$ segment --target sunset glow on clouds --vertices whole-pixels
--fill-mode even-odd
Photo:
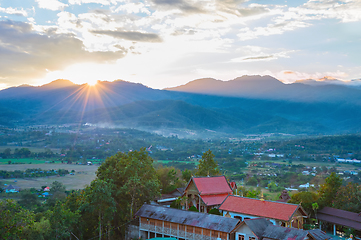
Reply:
[[[361,52],[361,1],[351,0],[338,1],[330,0],[288,1],[266,0],[153,0],[141,1],[119,0],[2,0],[0,6],[0,88],[25,84],[39,85],[60,78],[68,79],[76,83],[83,83],[89,80],[106,80],[110,81],[118,79],[141,83],[154,88],[160,88],[176,86],[198,78],[211,77],[223,80],[230,80],[245,74],[266,74],[271,75],[285,82],[308,78],[321,78],[327,75],[344,80],[361,78],[361,60],[359,56]]]

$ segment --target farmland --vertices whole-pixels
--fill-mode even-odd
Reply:
[[[37,178],[21,179],[9,179],[1,180],[2,184],[12,184],[17,186],[23,189],[32,188],[40,188],[41,186],[48,185],[55,181],[61,182],[65,185],[67,190],[83,189],[85,185],[88,185],[95,178],[95,174],[98,166],[94,165],[86,166],[88,165],[62,164],[57,164],[19,164],[1,165],[0,170],[13,171],[18,170],[23,171],[29,168],[40,168],[44,170],[57,169],[65,169],[69,171],[75,170],[75,175],[57,176],[53,176]]]

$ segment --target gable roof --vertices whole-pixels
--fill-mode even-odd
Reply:
[[[301,206],[296,204],[292,204],[280,202],[264,201],[256,199],[248,198],[237,196],[229,195],[224,201],[219,208],[219,210],[240,213],[254,216],[263,217],[285,221],[289,221],[296,212],[298,209],[303,216],[308,216],[307,215]]]
[[[141,217],[153,219],[175,223],[207,229],[223,232],[229,233],[233,231],[241,221],[238,219],[225,217],[211,214],[182,210],[171,208],[163,207],[158,205],[154,205],[144,204],[135,215]]]
[[[252,219],[245,219],[242,224],[246,224],[250,229],[257,237],[259,239],[261,239],[267,227],[272,224],[270,221],[264,218],[256,218]]]
[[[202,195],[200,196],[205,205],[208,206],[220,205],[225,199],[228,195],[229,194],[219,194],[217,195]]]
[[[228,182],[225,176],[218,176],[214,177],[192,177],[187,186],[185,190],[185,192],[188,188],[192,181],[195,185],[200,195],[224,194],[231,194],[232,190],[228,183]]]
[[[268,220],[264,218],[255,218],[253,219],[247,219],[243,221],[239,227],[243,225],[247,225],[247,226],[253,233],[258,239],[267,240],[276,240],[274,239],[283,240],[299,240],[304,239],[308,236],[315,240],[321,240],[330,239],[330,237],[324,232],[319,229],[311,230],[305,230],[293,228],[283,227],[274,225]]]
[[[317,212],[317,219],[328,222],[353,228],[357,230],[361,230],[361,218],[360,214],[343,210],[333,208],[329,207],[325,207],[323,208]]]

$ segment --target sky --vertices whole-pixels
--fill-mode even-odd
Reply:
[[[123,0],[0,0],[0,89],[25,84],[40,85],[59,79],[67,79],[77,84],[91,83],[97,80],[110,81],[119,79],[143,84],[150,87],[160,89],[182,85],[196,79],[209,77],[226,81],[245,75],[270,75],[286,83],[302,79],[316,79],[328,76],[342,80],[361,79],[361,0],[336,1],[332,0],[146,0],[139,1]]]

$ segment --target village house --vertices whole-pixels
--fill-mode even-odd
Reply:
[[[302,229],[303,227],[303,219],[308,217],[307,213],[304,210],[301,205],[270,201],[256,199],[237,196],[229,195],[220,206],[219,209],[224,214],[222,215],[242,220],[262,217],[267,219],[275,225],[287,227],[292,227]]]
[[[139,217],[139,238],[150,239],[148,238],[163,237],[174,237],[181,240],[191,239],[204,240],[234,240],[234,234],[233,230],[240,224],[239,219],[227,218],[222,216],[191,211],[181,210],[173,208],[169,208],[157,205],[152,205],[144,204],[135,215]]]
[[[183,197],[185,197],[185,209],[188,210],[192,206],[196,207],[200,212],[207,212],[213,208],[217,208],[224,200],[228,195],[233,194],[232,189],[225,176],[218,176],[216,177],[192,177],[188,183],[184,191]]]
[[[278,226],[273,225],[272,222],[264,218],[256,218],[252,219],[247,219],[240,223],[240,224],[235,230],[235,240],[260,240],[265,239],[269,240],[273,239],[278,240],[284,239],[291,240],[323,240],[330,239],[330,237],[326,235],[326,233],[318,229],[306,231],[301,229],[289,228]]]
[[[328,239],[327,235],[319,229],[315,230],[307,231],[300,229],[276,226],[269,220],[262,218],[246,219],[242,221],[240,219],[227,217],[204,213],[182,210],[155,205],[144,204],[136,214],[139,219],[138,238],[148,239],[158,237],[167,238],[172,237],[181,240],[271,240],[324,240]]]

